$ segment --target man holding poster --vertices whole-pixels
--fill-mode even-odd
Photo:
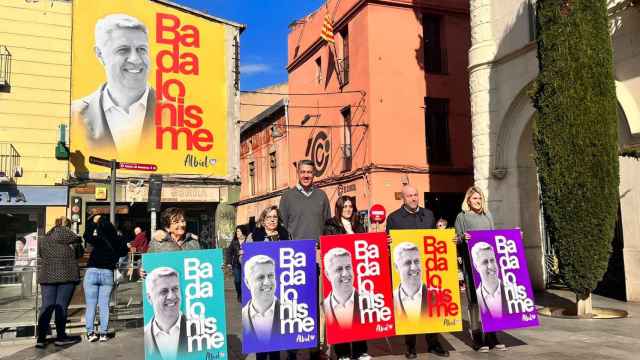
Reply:
[[[419,198],[417,189],[410,185],[405,185],[402,189],[402,198],[403,204],[400,208],[389,215],[386,225],[386,231],[388,234],[391,230],[412,229],[431,229],[435,228],[435,219],[433,214],[430,210],[419,207]],[[439,356],[448,357],[450,353],[440,343],[439,337],[437,333],[425,334],[428,346],[428,351]],[[416,335],[410,334],[405,336],[405,343],[406,347],[405,356],[408,360],[417,358],[416,347]]]
[[[88,96],[74,101],[71,106],[73,125],[83,129],[87,145],[95,154],[105,157],[113,157],[119,153],[136,152],[139,145],[148,142],[141,139],[153,139],[155,107],[155,92],[147,83],[150,59],[147,27],[137,18],[123,14],[110,14],[97,21],[95,28],[95,43],[94,52],[99,62],[104,66],[106,81]]]

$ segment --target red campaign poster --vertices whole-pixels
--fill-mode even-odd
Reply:
[[[322,308],[325,316],[327,342],[331,344],[372,339],[395,335],[392,291],[387,240],[386,233],[365,233],[361,234],[325,236],[320,237],[321,244],[323,295]]]

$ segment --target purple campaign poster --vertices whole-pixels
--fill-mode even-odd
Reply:
[[[539,322],[534,300],[520,229],[496,230],[469,231],[471,238],[468,243],[475,286],[466,291],[475,291],[480,311],[483,332],[492,332],[509,329],[538,326]]]
[[[243,353],[249,353],[296,349],[313,348],[317,346],[317,293],[316,242],[312,240],[294,240],[289,241],[244,243],[243,247],[242,266],[242,299]]]

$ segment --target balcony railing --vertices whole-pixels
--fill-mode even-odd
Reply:
[[[21,175],[20,164],[20,155],[13,145],[9,143],[0,143],[0,183],[7,183],[14,182],[15,175]]]
[[[11,65],[11,54],[8,49],[4,45],[0,45],[0,92],[9,92],[11,87],[10,85]]]

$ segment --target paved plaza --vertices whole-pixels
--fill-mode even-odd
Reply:
[[[508,351],[485,354],[476,353],[469,346],[469,339],[462,333],[444,334],[445,344],[451,351],[450,359],[516,359],[520,360],[535,359],[597,359],[601,360],[614,359],[637,359],[640,349],[640,303],[627,303],[594,296],[594,306],[609,307],[629,311],[630,317],[622,319],[600,320],[582,320],[541,317],[541,324],[539,328],[512,331],[501,333],[500,337],[509,347]],[[34,339],[10,341],[0,343],[0,359],[22,360],[33,359],[61,360],[72,359],[85,360],[143,359],[143,330],[140,326],[117,331],[112,339],[105,343],[89,343],[85,341],[66,348],[58,348],[51,344],[44,350],[34,349]],[[229,335],[228,339],[230,359],[254,359],[252,355],[248,356],[241,354],[240,325],[240,309],[229,277],[226,292],[227,298]],[[404,359],[402,337],[370,341],[370,354],[379,359]],[[537,304],[544,306],[560,306],[567,303],[569,293],[561,291],[550,291],[537,296]],[[418,359],[438,359],[436,355],[428,354],[423,340],[418,347]],[[301,351],[298,359],[308,359],[308,352]]]

